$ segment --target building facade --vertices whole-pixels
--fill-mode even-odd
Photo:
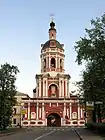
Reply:
[[[16,96],[15,94],[16,102],[15,106],[13,106],[13,112],[12,117],[12,121],[11,125],[14,127],[21,124],[21,107],[22,99],[25,98],[29,98],[29,96],[28,95],[17,91]]]
[[[84,125],[84,117],[83,108],[79,103],[77,96],[70,95],[69,90],[69,85],[70,75],[65,73],[64,62],[65,57],[64,50],[64,44],[62,44],[58,41],[56,39],[56,30],[54,21],[51,21],[49,31],[49,39],[46,43],[42,44],[41,45],[41,53],[40,57],[41,61],[41,72],[40,74],[36,74],[35,79],[36,77],[36,88],[33,90],[34,92],[33,98],[25,98],[22,100],[23,104],[23,110],[25,110],[21,117],[22,118],[21,125],[24,126],[71,126],[75,126],[79,125],[80,126]]]

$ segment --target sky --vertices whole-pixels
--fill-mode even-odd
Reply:
[[[90,27],[90,20],[101,16],[105,11],[105,0],[86,0],[88,1],[82,0],[0,0],[0,64],[3,64],[7,62],[13,65],[17,65],[20,72],[17,76],[16,86],[18,91],[29,94],[31,97],[33,94],[33,90],[36,85],[35,75],[40,73],[40,54],[41,44],[44,44],[48,39],[48,33],[49,25],[51,18],[50,14],[54,14],[54,20],[56,24],[57,34],[57,40],[61,43],[65,45],[65,69],[67,73],[71,75],[71,83],[75,81],[79,81],[81,77],[81,71],[85,66],[78,66],[76,62],[75,63],[76,57],[76,53],[74,49],[75,42],[85,35],[85,28]],[[71,90],[75,88],[71,84]]]

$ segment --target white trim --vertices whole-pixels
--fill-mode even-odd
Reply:
[[[72,118],[72,107],[70,102],[70,121]]]
[[[45,117],[44,105],[44,103],[42,103],[42,119],[46,118]]]
[[[28,120],[30,120],[30,103],[28,103]]]
[[[78,103],[78,118],[80,121],[80,107]]]
[[[46,78],[46,93],[45,97],[48,97],[48,80]]]
[[[39,118],[41,118],[41,116],[42,108],[39,108]]]
[[[80,112],[81,114],[81,118],[83,118],[83,109],[81,107]]]
[[[39,117],[39,111],[38,113],[39,109],[39,103],[37,101],[36,113],[36,117],[37,121]]]
[[[50,85],[49,83],[48,90],[49,88],[52,84],[56,85],[58,89],[59,89],[58,85],[56,83],[52,82]]]
[[[62,80],[62,97],[64,97],[64,80]]]
[[[43,96],[45,96],[45,80],[43,78]]]
[[[39,97],[41,97],[41,79],[39,79]]]

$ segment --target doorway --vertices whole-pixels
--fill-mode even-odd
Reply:
[[[61,125],[61,118],[59,114],[55,113],[52,113],[48,115],[47,120],[47,126],[50,127],[60,127]]]

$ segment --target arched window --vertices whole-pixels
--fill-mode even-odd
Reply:
[[[46,69],[46,59],[44,59],[44,69]]]
[[[51,68],[55,68],[56,66],[55,62],[56,64],[55,59],[55,58],[51,58]]]

